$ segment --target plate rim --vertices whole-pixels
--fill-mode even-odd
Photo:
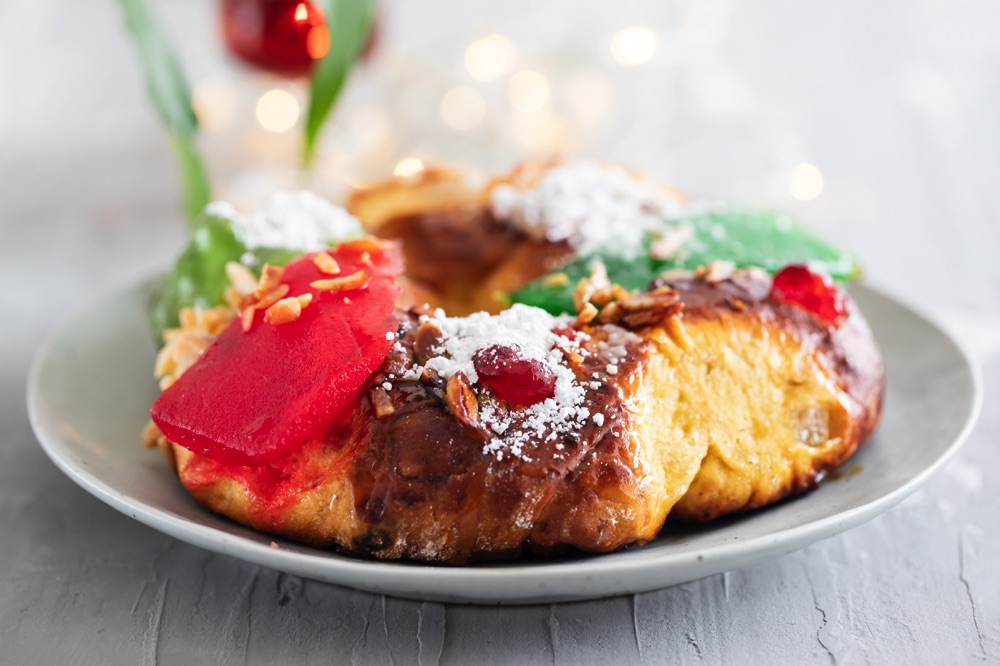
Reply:
[[[971,379],[972,397],[961,428],[937,458],[897,488],[864,504],[776,532],[715,545],[703,552],[658,553],[650,557],[627,557],[628,550],[570,560],[486,563],[465,567],[448,567],[418,563],[358,559],[342,553],[312,548],[259,533],[277,547],[173,514],[126,495],[63,456],[61,436],[42,423],[40,386],[43,370],[57,345],[80,321],[90,317],[100,304],[138,290],[148,290],[155,278],[150,277],[101,295],[77,310],[51,331],[37,350],[30,365],[26,390],[27,411],[34,435],[50,460],[80,487],[118,511],[153,529],[196,546],[296,575],[372,592],[414,599],[477,604],[529,604],[592,599],[648,591],[747,566],[772,557],[794,551],[863,524],[889,510],[915,492],[955,455],[979,420],[983,402],[982,368],[964,342],[936,314],[885,290],[865,284],[850,285],[896,304],[942,335],[958,352]],[[643,573],[651,574],[647,582],[635,585],[599,580],[609,566],[603,558],[615,556],[612,571],[627,576]],[[589,588],[573,590],[565,583],[582,578],[588,581]],[[509,589],[496,584],[508,581],[515,574],[524,582]],[[691,573],[670,577],[670,569],[682,564]],[[442,591],[460,581],[463,590]],[[316,565],[324,569],[317,576]]]

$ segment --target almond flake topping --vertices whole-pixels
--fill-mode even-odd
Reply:
[[[585,302],[580,309],[577,318],[577,325],[586,325],[591,323],[597,318],[599,311],[596,306],[589,302]]]
[[[549,275],[543,279],[543,286],[548,287],[559,287],[566,286],[569,282],[569,276],[564,272],[557,272]]]
[[[301,315],[302,309],[300,301],[297,297],[288,297],[280,300],[268,307],[265,313],[265,322],[271,324],[277,325],[296,321]]]
[[[662,230],[656,230],[651,234],[652,240],[650,247],[650,255],[653,259],[662,260],[672,259],[678,256],[684,247],[693,236],[693,229],[688,223]]]
[[[219,333],[226,328],[232,319],[232,311],[227,308],[220,306],[207,310],[203,310],[186,307],[180,311],[180,327],[165,330],[163,334],[164,346],[157,355],[154,372],[159,381],[161,389],[165,390],[193,364]]]
[[[331,255],[326,252],[320,252],[313,256],[313,261],[316,266],[322,273],[330,275],[335,275],[340,273],[340,267],[336,260]]]
[[[360,270],[352,274],[344,277],[327,279],[314,281],[309,284],[319,291],[330,291],[332,292],[346,290],[359,289],[368,284],[370,277],[368,271]]]
[[[395,408],[384,386],[378,386],[372,388],[369,393],[369,398],[371,402],[377,418],[381,419],[391,415],[395,412]]]
[[[242,296],[252,293],[257,289],[258,282],[249,269],[242,265],[236,262],[227,262],[225,266],[226,275],[233,288]]]
[[[266,310],[272,305],[285,298],[290,290],[289,284],[281,284],[260,296],[258,301],[253,305],[254,309],[261,309]]]
[[[242,331],[248,332],[253,324],[255,310],[266,310],[279,301],[287,296],[290,289],[289,285],[280,283],[284,269],[279,267],[275,267],[265,264],[262,270],[256,289],[242,297],[237,306],[237,312],[241,321]],[[239,275],[239,271],[234,270],[233,275],[242,280],[245,276]]]
[[[705,270],[704,278],[708,284],[713,285],[723,281],[731,277],[735,270],[735,264],[731,261],[716,260],[711,262]]]

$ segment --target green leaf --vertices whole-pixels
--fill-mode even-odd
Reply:
[[[173,141],[181,172],[187,218],[191,231],[210,197],[210,188],[203,164],[197,152],[194,140],[199,124],[190,103],[190,92],[177,59],[165,35],[161,30],[150,10],[147,0],[120,0],[127,24],[137,46],[150,95],[159,115],[167,127]]]
[[[854,279],[860,271],[852,256],[838,250],[814,234],[794,223],[788,215],[769,211],[714,210],[692,214],[682,218],[663,221],[664,230],[688,224],[692,234],[680,253],[668,260],[658,260],[650,256],[651,239],[647,237],[641,250],[635,257],[628,257],[619,252],[604,251],[578,258],[556,271],[567,274],[568,280],[563,286],[546,285],[546,275],[512,294],[512,301],[540,307],[554,314],[574,312],[573,291],[578,281],[588,276],[595,260],[603,261],[611,280],[630,290],[644,290],[657,276],[669,269],[693,270],[717,260],[731,260],[737,267],[758,266],[772,273],[791,263],[805,263],[840,280]]]
[[[184,207],[186,218],[189,222],[189,230],[193,232],[195,224],[211,199],[211,193],[207,175],[203,165],[198,155],[192,138],[174,132],[172,136],[177,157],[181,168],[182,186],[184,193]]]
[[[255,248],[249,251],[226,220],[207,216],[195,228],[190,242],[171,270],[157,285],[150,302],[150,320],[158,341],[164,329],[179,326],[179,310],[184,307],[208,309],[225,303],[225,293],[229,283],[225,268],[228,262],[239,262],[258,275],[265,263],[276,266],[284,265],[303,252],[281,248]]]
[[[228,223],[212,218],[206,218],[195,229],[188,246],[154,292],[150,305],[150,320],[158,340],[164,329],[178,326],[178,313],[182,307],[211,308],[224,302],[225,289],[228,284],[225,268],[227,261],[239,261],[246,247],[236,236]]]
[[[330,45],[327,54],[316,64],[311,77],[307,117],[304,130],[304,142],[303,165],[309,168],[315,156],[316,144],[323,126],[341,91],[350,71],[366,41],[373,25],[375,16],[375,0],[321,0],[329,33]]]

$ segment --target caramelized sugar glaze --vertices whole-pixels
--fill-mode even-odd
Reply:
[[[254,468],[222,465],[176,447],[181,479],[195,495],[210,503],[225,502],[227,512],[237,509],[236,519],[260,529],[278,532],[319,545],[377,557],[410,557],[458,564],[479,558],[518,557],[522,552],[557,553],[572,547],[601,551],[652,538],[658,529],[646,511],[636,511],[637,505],[656,499],[646,491],[651,482],[641,465],[633,436],[634,416],[626,399],[627,385],[648,358],[650,344],[613,326],[596,327],[582,347],[591,354],[569,363],[586,388],[583,407],[604,417],[599,425],[591,418],[574,431],[547,438],[548,432],[524,456],[483,454],[493,434],[485,423],[457,418],[444,381],[428,372],[418,379],[398,379],[417,362],[417,317],[414,311],[401,311],[398,343],[355,406],[318,440],[273,465]],[[297,515],[304,500],[310,506],[328,505],[326,517],[315,517],[300,525]],[[619,340],[612,357],[602,343],[612,336]],[[616,375],[605,372],[610,360],[618,361]],[[390,403],[376,407],[387,396]],[[381,388],[391,382],[392,392]]]
[[[426,370],[411,376],[432,354],[433,344],[421,338],[421,317],[440,305],[453,315],[503,307],[493,297],[496,290],[508,291],[550,271],[571,253],[565,244],[539,242],[496,220],[467,193],[447,188],[430,194],[406,192],[376,201],[381,210],[356,201],[355,212],[381,236],[401,241],[409,265],[398,316],[397,344],[354,404],[325,433],[274,464],[253,468],[222,465],[173,446],[174,461],[182,482],[205,506],[257,529],[362,556],[411,559],[446,564],[578,550],[602,553],[655,538],[668,519],[700,521],[761,506],[814,487],[827,473],[853,454],[879,423],[884,385],[881,358],[866,322],[848,298],[846,320],[832,327],[799,307],[772,299],[770,276],[755,269],[717,276],[702,274],[663,277],[651,286],[676,289],[678,304],[668,317],[629,325],[624,322],[571,324],[572,330],[587,333],[580,352],[562,360],[585,390],[582,407],[601,419],[588,418],[571,431],[528,436],[532,443],[516,453],[488,448],[495,434],[482,419],[486,399]]]

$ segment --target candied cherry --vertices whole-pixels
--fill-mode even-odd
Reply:
[[[827,276],[810,271],[805,264],[792,264],[781,269],[774,277],[771,292],[772,299],[797,306],[809,312],[827,324],[837,325],[848,315],[845,297],[832,280]]]
[[[516,348],[506,345],[493,345],[476,351],[473,357],[473,363],[478,376],[477,383],[490,389],[495,395],[508,402],[522,406],[531,406],[552,397],[555,391],[556,378],[554,373],[539,360],[524,358]]]

